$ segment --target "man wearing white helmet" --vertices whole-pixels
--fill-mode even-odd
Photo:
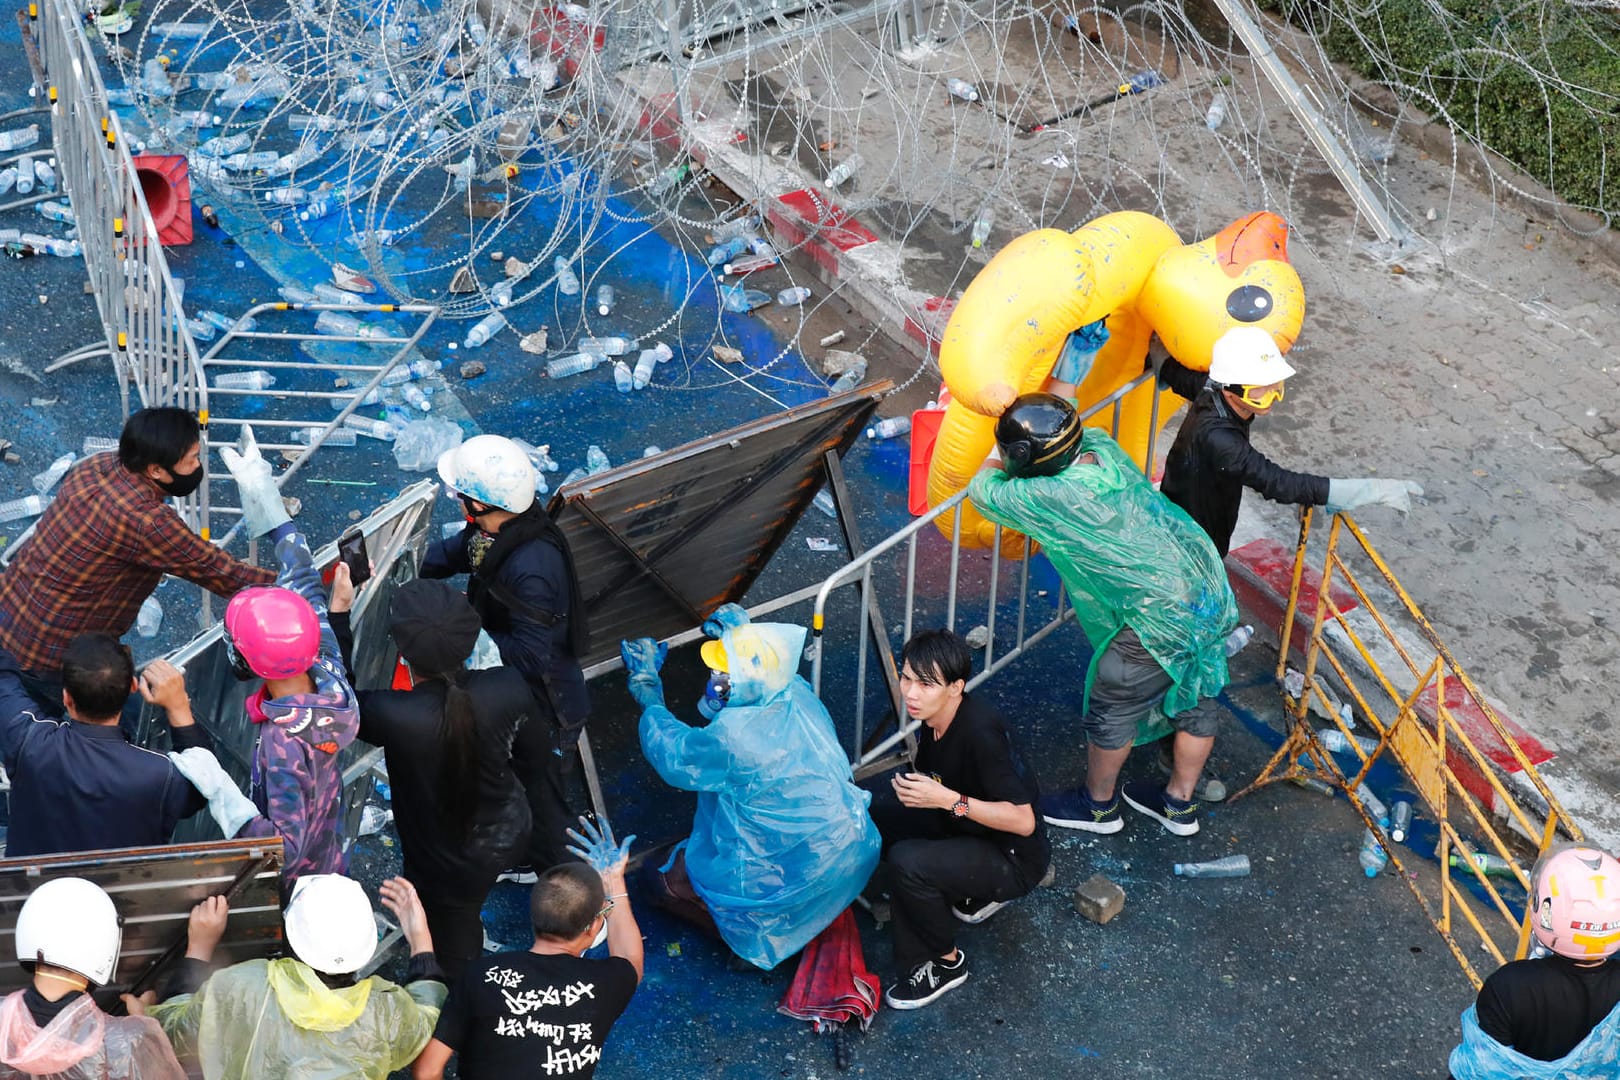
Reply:
[[[40,884],[23,904],[16,926],[15,941],[19,963],[32,974],[32,984],[0,1000],[0,1078],[48,1076],[68,1080],[180,1080],[185,1075],[161,1027],[142,1013],[141,1003],[125,994],[130,1017],[105,1016],[90,995],[90,989],[113,981],[121,944],[121,922],[111,898],[94,883],[80,878],[60,878]]]
[[[590,702],[580,662],[588,647],[588,629],[573,558],[564,535],[536,499],[537,472],[519,445],[502,436],[480,435],[445,453],[438,461],[439,476],[459,499],[469,524],[460,533],[430,546],[419,575],[434,579],[468,573],[468,598],[500,652],[502,663],[522,673],[536,699],[539,715],[519,729],[513,748],[513,763],[529,797],[533,821],[526,865],[512,868],[500,880],[532,884],[537,871],[567,860],[565,831],[574,816],[568,807],[563,770],[574,760],[578,736],[589,714]]]
[[[377,928],[369,901],[358,882],[338,874],[312,874],[299,878],[284,914],[285,938],[295,958],[249,960],[207,975],[208,965],[226,926],[228,910],[224,897],[212,897],[195,907],[189,922],[187,955],[169,988],[170,998],[152,1009],[182,1059],[197,1062],[205,1080],[308,1076],[361,1077],[378,1080],[410,1065],[428,1043],[447,992],[433,954],[433,944],[421,903],[409,881],[396,877],[381,883],[381,902],[394,913],[411,953],[405,987],[376,976],[356,978],[376,952]]]

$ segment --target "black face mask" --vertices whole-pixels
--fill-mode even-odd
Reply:
[[[466,517],[476,525],[480,517],[489,514],[495,508],[488,506],[478,510],[474,501],[464,494],[459,494],[458,497],[463,507]]]
[[[178,473],[170,470],[171,479],[167,481],[154,481],[160,488],[172,496],[182,498],[190,495],[198,489],[204,477],[204,468],[199,464],[198,468],[189,473]]]

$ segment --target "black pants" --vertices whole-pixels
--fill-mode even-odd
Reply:
[[[434,944],[434,953],[450,984],[454,985],[468,964],[483,956],[484,929],[481,919],[482,900],[438,900],[419,891],[419,895]]]
[[[572,808],[568,794],[568,774],[577,772],[578,754],[577,743],[570,739],[565,750],[560,753],[561,733],[555,717],[543,702],[539,702],[536,715],[518,728],[512,748],[512,764],[526,794],[533,817],[526,862],[538,871],[574,859],[567,851],[566,829],[577,826],[577,811]]]
[[[874,798],[870,811],[883,839],[883,863],[892,897],[891,912],[896,963],[902,974],[925,961],[946,956],[955,949],[954,935],[959,923],[951,911],[953,905],[966,899],[1008,901],[1025,895],[1036,885],[997,842],[987,837],[951,834],[947,811],[905,808],[888,792],[879,792]]]

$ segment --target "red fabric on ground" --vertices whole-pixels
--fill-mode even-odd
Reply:
[[[854,1020],[865,1030],[875,1014],[882,995],[878,978],[866,968],[861,942],[851,909],[847,908],[803,949],[795,977],[778,1007],[778,1011],[791,1017],[814,1022],[819,1032],[834,1024]]]

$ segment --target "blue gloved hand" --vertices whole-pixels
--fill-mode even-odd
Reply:
[[[750,617],[744,608],[734,603],[726,603],[717,608],[702,624],[702,629],[705,635],[713,639],[719,639],[727,631],[749,623]]]
[[[569,852],[590,865],[604,876],[614,873],[623,873],[628,860],[630,846],[636,838],[633,834],[625,838],[622,843],[616,841],[610,823],[598,821],[581,815],[580,820],[582,832],[571,828],[566,830],[566,835],[574,842],[566,847]]]
[[[657,705],[664,705],[663,687],[658,673],[667,656],[668,646],[649,638],[621,641],[621,656],[627,673],[629,691],[633,699],[645,709]]]

